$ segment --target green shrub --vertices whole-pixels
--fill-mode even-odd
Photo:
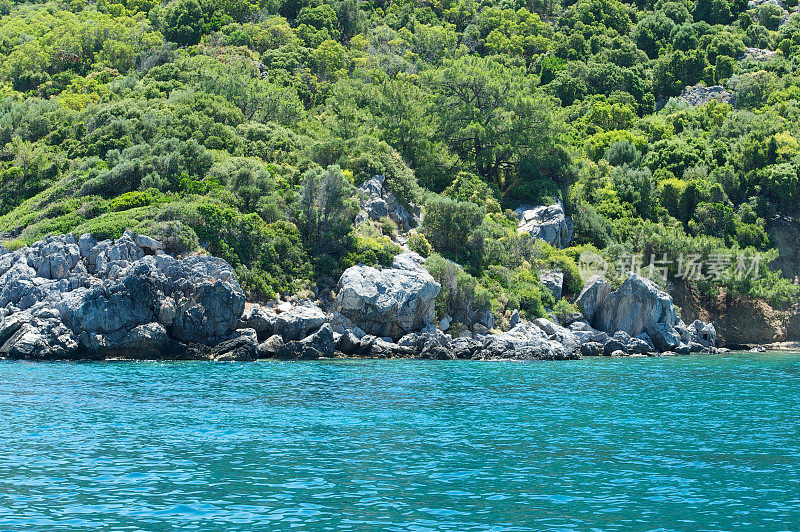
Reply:
[[[137,232],[148,235],[161,241],[164,246],[165,251],[170,254],[179,255],[196,250],[200,247],[199,239],[195,231],[180,221],[175,220],[171,221],[150,223],[145,222],[136,228]]]
[[[363,264],[371,266],[390,266],[394,256],[401,252],[401,248],[395,244],[376,227],[371,222],[365,222],[358,225],[353,232],[354,238],[354,250],[346,255],[342,262],[343,269],[358,264]]]
[[[423,257],[427,257],[431,254],[433,250],[431,245],[423,234],[416,232],[410,234],[407,244],[410,250],[417,253]]]
[[[578,312],[580,312],[578,308],[575,304],[571,303],[567,300],[562,298],[555,304],[552,310],[555,317],[561,322]]]
[[[398,227],[397,223],[387,216],[382,216],[379,221],[381,226],[381,230],[382,234],[387,236],[392,239],[396,239],[398,235]]]
[[[427,201],[422,226],[422,231],[436,251],[461,256],[468,245],[470,236],[481,223],[485,215],[484,209],[473,203],[457,201],[446,197],[436,196]]]

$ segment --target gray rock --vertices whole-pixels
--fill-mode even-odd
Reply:
[[[234,276],[232,268],[223,260],[207,256],[193,256],[181,260],[179,266],[170,281],[174,289],[173,293],[176,300],[176,314],[172,327],[173,333],[177,339],[186,342],[213,343],[233,333],[244,310],[245,296]],[[162,257],[148,257],[142,260],[163,258]]]
[[[357,354],[360,347],[360,340],[364,335],[360,337],[356,336],[352,331],[348,330],[343,334],[341,334],[336,344],[336,350],[348,356],[353,356]]]
[[[425,271],[424,266],[426,259],[420,255],[412,251],[406,251],[394,256],[392,264],[392,268],[404,270],[419,271]]]
[[[284,344],[283,338],[279,334],[274,334],[266,340],[258,345],[257,354],[258,358],[274,358],[277,354]]]
[[[667,293],[662,291],[651,281],[633,273],[629,273],[626,279],[617,291],[612,292],[600,303],[593,320],[593,326],[610,334],[619,331],[624,331],[633,336],[640,334],[651,324],[664,323],[673,328],[678,320],[672,298]]]
[[[603,346],[603,354],[606,356],[612,356],[613,353],[619,351],[625,353],[627,346],[624,342],[617,338],[612,337],[607,340]]]
[[[539,317],[531,322],[543,331],[547,335],[548,339],[560,343],[567,352],[579,352],[580,340],[572,331],[553,322]]]
[[[681,340],[680,336],[674,327],[666,323],[661,322],[648,325],[646,331],[656,349],[662,352],[674,350],[678,353],[677,347],[681,344]]]
[[[305,338],[313,331],[319,329],[327,320],[325,313],[317,306],[309,302],[294,307],[287,312],[278,313],[275,319],[274,326],[274,331],[282,336],[285,341],[296,341]]]
[[[400,358],[413,356],[413,351],[409,348],[402,347],[395,343],[387,341],[379,337],[369,344],[368,352],[367,350],[363,355],[372,358]]]
[[[564,274],[560,272],[550,272],[544,271],[539,274],[540,282],[552,293],[556,301],[561,300]]]
[[[315,333],[301,341],[304,347],[307,348],[317,350],[319,358],[330,358],[334,356],[335,352],[335,345],[334,334],[330,324],[326,323],[321,326]]]
[[[509,328],[513,328],[520,323],[521,318],[520,317],[519,311],[515,309],[509,319]]]
[[[488,328],[484,325],[480,323],[477,323],[472,325],[472,332],[478,335],[486,335],[490,332]]]
[[[626,351],[629,353],[646,354],[649,352],[653,351],[653,347],[647,342],[637,337],[635,337],[630,339],[626,345]]]
[[[607,280],[600,276],[593,276],[585,283],[581,292],[576,300],[576,305],[581,308],[586,320],[591,323],[597,310],[606,298],[611,292],[611,286]]]
[[[582,356],[598,356],[603,355],[603,344],[598,342],[587,342],[582,344],[580,348]]]
[[[652,351],[656,350],[652,340],[648,334],[644,332],[636,336],[636,338],[643,341],[648,345],[650,349],[648,350]]]
[[[416,225],[416,220],[400,202],[398,198],[385,187],[385,176],[374,176],[362,184],[358,189],[362,198],[360,203],[362,211],[356,219],[356,225],[368,219],[377,220],[385,216],[393,220],[401,231],[406,232]]]
[[[372,335],[397,339],[411,332],[416,332],[433,323],[435,316],[435,299],[440,290],[439,284],[425,271],[402,270],[394,268],[379,270],[366,266],[353,266],[343,273],[338,285],[338,293],[335,300],[335,310],[341,313],[366,332]]]
[[[244,306],[244,296],[227,262],[205,256],[194,256],[179,260],[162,254],[145,256],[142,246],[155,246],[127,231],[119,240],[98,242],[88,234],[77,240],[73,236],[50,237],[29,247],[0,255],[0,302],[3,308],[3,325],[0,329],[3,353],[7,356],[37,358],[99,358],[114,357],[137,358],[180,358],[188,356],[208,356],[209,349],[186,350],[190,344],[202,344],[209,347],[229,338],[236,328]]]
[[[688,86],[684,89],[679,98],[693,106],[699,106],[707,104],[714,100],[730,104],[734,104],[734,96],[720,85],[710,86],[701,85]]]
[[[522,206],[514,211],[519,221],[517,229],[519,233],[529,233],[532,237],[541,239],[558,248],[565,248],[572,239],[574,232],[574,225],[571,219],[564,214],[563,206],[559,203],[547,206]]]
[[[483,342],[470,338],[460,337],[452,340],[450,344],[450,348],[455,358],[462,359],[472,359],[479,351],[483,347]]]
[[[93,357],[106,358],[149,359],[168,358],[183,358],[184,350],[180,343],[169,337],[164,326],[158,323],[149,323],[136,326],[129,330],[122,329],[110,334],[94,334],[84,331],[81,336],[80,343],[84,351],[88,351]]]
[[[544,360],[560,360],[580,358],[580,353],[563,345],[556,340],[551,340],[539,326],[529,322],[523,322],[507,332],[497,335],[486,336],[480,355],[484,358],[490,359],[501,358]]]
[[[258,359],[259,349],[256,330],[252,329],[242,329],[235,332],[232,337],[221,342],[214,346],[211,352],[210,359],[217,361],[250,361]]]
[[[278,315],[272,309],[255,304],[244,310],[237,327],[241,329],[247,328],[251,328],[256,331],[259,341],[262,342],[274,334],[275,330],[275,325]]]
[[[483,309],[485,310],[475,312],[472,318],[473,323],[482,325],[488,329],[493,329],[495,325],[494,315],[490,309]]]
[[[303,360],[315,360],[321,358],[330,358],[334,356],[335,352],[335,347],[334,334],[330,324],[325,323],[313,334],[299,341],[288,341],[279,348],[276,353],[276,358]]]
[[[689,328],[694,330],[693,339],[698,343],[704,347],[716,347],[717,335],[716,329],[712,323],[705,323],[700,320],[695,320]]]
[[[75,358],[78,354],[78,344],[76,335],[61,322],[57,310],[40,305],[36,308],[20,312],[12,316],[3,318],[2,335],[6,339],[0,347],[0,356],[12,358],[43,359],[52,359]]]
[[[674,352],[679,355],[686,355],[691,353],[691,346],[687,344],[683,343],[680,344],[674,348]]]
[[[696,353],[703,352],[708,350],[708,347],[696,342],[690,342],[688,345],[690,354],[691,353]]]

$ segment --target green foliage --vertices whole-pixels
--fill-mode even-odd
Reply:
[[[552,310],[553,315],[560,321],[564,322],[563,321],[571,316],[576,313],[581,312],[575,304],[571,303],[566,299],[563,298],[557,301]]]
[[[576,250],[550,250],[518,232],[512,210],[523,204],[562,203],[575,224],[575,245],[592,245],[607,255],[620,252],[730,252],[745,248],[770,250],[767,219],[795,215],[800,195],[800,84],[795,63],[800,51],[800,19],[768,3],[750,11],[743,0],[648,1],[582,0],[563,2],[409,2],[198,0],[44,3],[0,1],[0,233],[15,246],[55,233],[93,231],[98,237],[116,237],[128,228],[163,239],[173,253],[206,251],[230,260],[251,297],[266,298],[314,286],[323,291],[333,286],[343,268],[358,263],[389,265],[405,235],[389,220],[352,226],[359,208],[354,186],[377,174],[411,213],[423,206],[423,226],[409,235],[408,246],[421,254],[457,260],[463,269],[437,259],[449,285],[439,310],[491,308],[501,324],[518,307],[527,317],[540,316],[556,303],[539,282],[537,268],[564,271],[567,294],[577,292]],[[789,302],[794,290],[771,272],[761,282],[718,282],[716,286],[781,303]],[[688,85],[720,84],[735,95],[735,102],[694,105],[678,97]],[[739,60],[746,46],[776,50],[775,59]]]
[[[490,305],[490,297],[487,290],[479,284],[478,279],[465,272],[455,263],[446,259],[438,254],[433,254],[427,259],[425,266],[428,271],[441,286],[436,302],[437,316],[441,318],[449,314],[455,322],[470,325],[473,313],[488,309]]]
[[[410,250],[417,253],[423,257],[428,257],[433,252],[433,248],[427,239],[422,233],[414,232],[409,237],[408,243],[407,243]]]
[[[444,197],[433,197],[426,203],[422,227],[423,233],[436,251],[458,256],[468,247],[472,234],[481,223],[485,215],[485,211],[475,203],[458,201]]]
[[[354,247],[355,249],[344,258],[343,266],[344,268],[358,264],[363,264],[373,266],[390,266],[392,262],[393,257],[402,251],[398,245],[397,245],[379,229],[374,225],[368,222],[365,222],[358,225],[354,232],[355,242]]]

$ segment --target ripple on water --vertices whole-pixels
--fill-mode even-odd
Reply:
[[[800,385],[800,354],[782,354],[642,359],[602,359],[563,363],[388,361],[278,362],[247,364],[173,363],[0,363],[0,424],[4,450],[0,466],[0,529],[72,530],[106,528],[120,530],[220,529],[385,530],[509,531],[550,529],[571,530],[800,529]]]

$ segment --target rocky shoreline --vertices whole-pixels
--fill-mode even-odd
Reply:
[[[589,279],[576,302],[583,311],[560,323],[541,318],[530,321],[513,320],[508,331],[499,331],[483,324],[454,337],[436,327],[435,300],[441,288],[424,268],[424,259],[411,251],[397,255],[391,268],[378,269],[361,265],[346,269],[339,282],[335,299],[325,310],[312,301],[248,304],[230,266],[223,260],[203,255],[174,257],[164,253],[161,243],[151,238],[127,232],[117,240],[96,241],[91,235],[54,237],[14,251],[0,249],[0,357],[31,360],[124,359],[199,359],[223,361],[245,361],[270,358],[307,360],[340,357],[496,360],[571,360],[589,356],[649,356],[717,351],[715,326],[697,321],[688,326],[679,319],[671,297],[647,280],[632,273],[616,291],[601,276]]]

